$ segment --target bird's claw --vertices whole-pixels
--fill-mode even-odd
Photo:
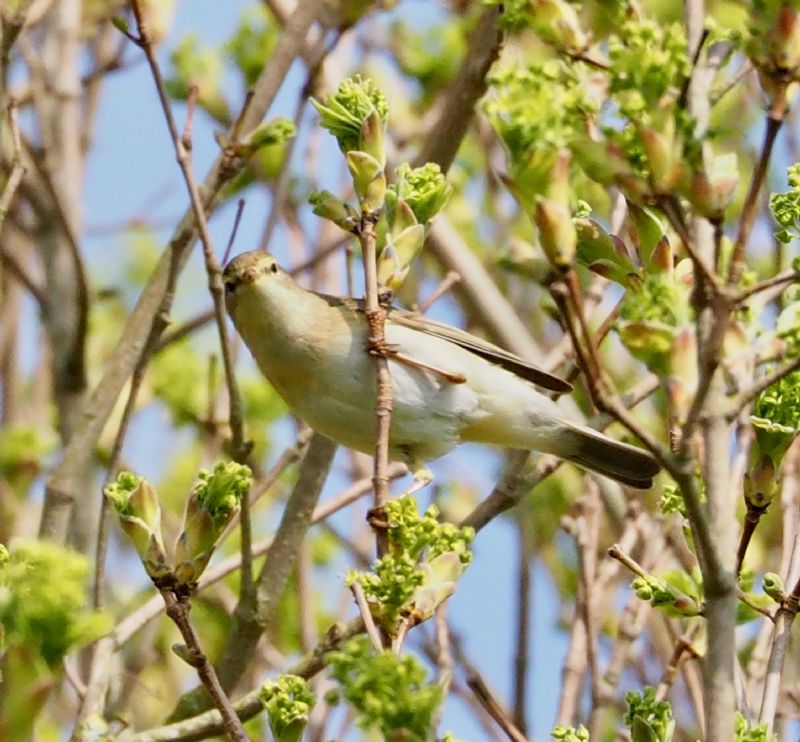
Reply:
[[[399,351],[399,346],[396,344],[392,344],[385,340],[378,341],[368,340],[367,345],[367,352],[374,357],[387,358],[396,355]]]
[[[389,527],[388,519],[385,507],[384,506],[370,508],[367,512],[366,519],[372,529],[378,531],[386,531]]]

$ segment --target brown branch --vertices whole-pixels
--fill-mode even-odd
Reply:
[[[378,652],[382,652],[384,648],[381,636],[372,616],[362,585],[355,581],[350,587],[365,626],[366,632],[374,648]]]
[[[430,307],[443,296],[455,285],[462,279],[456,271],[448,271],[431,294],[416,308],[421,313],[427,312]]]
[[[767,115],[764,137],[758,161],[752,175],[750,185],[740,213],[738,234],[731,255],[728,282],[729,286],[735,286],[740,280],[745,267],[745,251],[753,228],[758,207],[761,189],[765,180],[775,141],[782,125],[787,111],[787,99],[784,87],[780,87],[773,96],[772,103]]]
[[[132,736],[131,742],[165,742],[178,739],[184,742],[195,740],[202,740],[223,733],[225,730],[220,712],[216,710],[211,710],[181,721],[145,731]],[[347,624],[333,626],[317,647],[293,666],[287,669],[286,673],[309,679],[321,671],[326,655],[335,649],[343,642],[362,633],[365,629],[362,620],[358,617]],[[264,710],[259,688],[245,695],[232,706],[241,721],[246,721],[256,716]]]
[[[473,692],[484,709],[489,713],[511,742],[528,742],[527,737],[519,730],[491,692],[481,677],[476,671],[472,670],[467,679],[467,685]]]
[[[787,584],[794,584],[791,592],[784,599],[776,612],[769,656],[765,676],[758,722],[767,724],[767,734],[772,735],[783,676],[783,668],[789,645],[791,630],[800,605],[800,517],[795,522],[795,531],[786,579]]]
[[[365,277],[365,315],[368,325],[367,349],[373,355],[376,383],[374,472],[373,476],[374,498],[373,514],[380,514],[389,499],[388,477],[389,453],[389,440],[392,404],[392,383],[385,351],[386,346],[385,331],[386,310],[379,300],[378,290],[375,220],[374,215],[362,215],[358,237],[361,245]],[[388,547],[386,530],[378,523],[384,519],[378,517],[369,519],[375,530],[377,553],[378,558],[384,555]]]
[[[516,630],[514,634],[514,658],[512,682],[513,692],[512,720],[523,734],[527,734],[526,711],[526,702],[528,686],[529,658],[529,648],[532,618],[531,599],[531,587],[533,568],[531,556],[529,529],[532,515],[529,508],[520,508],[516,516],[517,548],[517,564],[516,587],[517,598],[516,611]]]
[[[495,6],[484,10],[478,20],[474,32],[466,44],[467,54],[456,76],[441,99],[441,114],[424,138],[424,143],[412,166],[420,166],[430,162],[439,164],[444,173],[448,170],[468,129],[473,117],[476,103],[487,90],[487,73],[499,55],[503,41],[503,35],[498,26],[500,9]]]
[[[220,713],[223,724],[223,732],[236,742],[249,742],[249,738],[236,711],[222,688],[212,665],[200,646],[198,638],[189,619],[189,604],[187,600],[178,598],[167,590],[161,590],[167,614],[178,628],[184,640],[187,651],[184,659],[197,670],[198,675]]]
[[[1,230],[17,189],[26,171],[22,161],[22,152],[20,134],[17,113],[17,103],[12,99],[8,101],[6,109],[11,136],[12,148],[12,155],[10,166],[0,198],[0,230]]]
[[[773,276],[759,281],[748,287],[744,288],[740,291],[732,296],[731,300],[738,305],[756,294],[771,288],[800,281],[800,273],[794,269],[789,269]]]

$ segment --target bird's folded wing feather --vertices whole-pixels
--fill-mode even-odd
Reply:
[[[453,343],[488,361],[496,364],[532,383],[543,388],[560,393],[570,392],[573,387],[568,382],[541,369],[516,355],[461,329],[434,320],[417,313],[393,307],[389,309],[388,317],[390,321],[406,327]],[[329,304],[348,308],[354,312],[363,313],[364,308],[363,300],[323,295]]]
[[[438,322],[422,315],[395,308],[388,313],[390,321],[451,342],[539,386],[556,392],[563,393],[571,391],[573,387],[567,382],[543,370],[514,354],[458,328]]]

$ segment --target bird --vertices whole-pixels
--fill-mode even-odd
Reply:
[[[560,393],[571,391],[571,385],[508,351],[467,332],[417,313],[389,306],[384,324],[393,392],[389,439],[389,456],[406,464],[415,477],[414,491],[428,483],[432,477],[426,465],[465,441],[548,453],[637,489],[649,489],[660,467],[650,453],[575,422],[542,389]],[[374,361],[367,349],[368,330],[363,300],[329,295],[304,289],[266,251],[258,250],[241,253],[229,261],[222,274],[227,312],[260,369],[291,410],[317,432],[346,447],[365,453],[374,452],[376,383]]]

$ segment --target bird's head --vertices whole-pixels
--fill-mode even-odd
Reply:
[[[292,286],[293,282],[289,275],[281,269],[274,257],[268,253],[258,250],[244,252],[230,260],[223,270],[222,278],[225,289],[225,298],[228,311],[234,317],[238,306],[246,295],[259,293],[270,293],[271,284],[279,284],[283,286]]]

